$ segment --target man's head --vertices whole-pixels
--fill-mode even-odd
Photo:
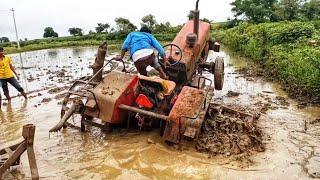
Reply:
[[[0,57],[1,57],[5,54],[3,53],[4,49],[3,47],[0,47]]]
[[[144,32],[152,34],[150,33],[152,33],[150,29],[146,26],[142,26],[140,30],[140,32]]]

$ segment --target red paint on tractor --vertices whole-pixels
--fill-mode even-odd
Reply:
[[[132,106],[134,104],[137,90],[138,88],[138,78],[137,76],[133,76],[131,80],[131,82],[125,91],[123,91],[123,92],[116,102],[114,108],[113,117],[112,115],[111,123],[122,123],[126,121],[127,120],[127,116],[128,114],[124,112],[119,108],[118,108],[120,104],[128,105]]]
[[[136,100],[137,101],[135,101],[138,106],[141,107],[149,109],[152,109],[153,108],[153,104],[152,103],[148,98],[147,96],[143,94],[139,94],[139,95]]]
[[[183,65],[179,67],[179,72],[183,72],[183,78],[186,78],[185,81],[191,81],[192,77],[195,73],[196,69],[196,64],[199,60],[202,52],[206,52],[203,54],[207,54],[209,47],[208,43],[206,43],[210,41],[210,24],[205,22],[199,22],[199,34],[197,38],[197,40],[194,46],[190,47],[187,42],[187,35],[193,33],[193,29],[194,21],[190,19],[183,27],[172,42],[172,44],[174,44],[181,48],[181,52],[182,50],[182,57],[181,62]],[[171,48],[167,49],[166,54],[169,55],[171,51],[172,52],[179,52],[178,48],[177,48],[173,46],[171,50]],[[173,59],[178,59],[181,55],[181,54],[177,53],[173,53],[172,56]],[[179,77],[172,77],[172,79],[181,78]],[[166,70],[170,72],[170,67]]]

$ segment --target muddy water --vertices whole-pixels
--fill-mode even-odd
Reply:
[[[206,154],[197,153],[192,147],[186,147],[181,150],[166,146],[162,143],[157,131],[150,132],[128,131],[123,130],[107,134],[101,133],[98,129],[92,128],[88,133],[82,133],[74,129],[67,129],[60,133],[49,136],[48,130],[59,120],[60,108],[58,103],[62,99],[54,99],[56,93],[52,94],[48,93],[49,88],[66,86],[74,79],[91,73],[88,67],[93,61],[96,52],[95,48],[79,48],[48,50],[35,51],[22,54],[24,68],[20,68],[21,64],[17,55],[13,55],[15,64],[21,76],[20,82],[27,91],[34,91],[28,101],[24,101],[22,97],[15,97],[9,105],[5,100],[0,113],[0,147],[5,143],[19,138],[21,134],[21,129],[24,124],[31,123],[36,124],[36,133],[35,148],[39,172],[41,179],[168,179],[176,178],[181,179],[237,179],[241,178],[250,179],[308,179],[314,177],[320,177],[320,123],[313,122],[320,117],[320,107],[307,107],[299,110],[295,101],[288,99],[290,106],[283,106],[277,100],[277,96],[286,97],[286,93],[281,90],[281,86],[273,83],[266,82],[258,78],[248,78],[236,73],[236,69],[247,65],[245,60],[226,51],[218,54],[225,57],[226,70],[224,91],[216,91],[214,101],[226,104],[235,104],[249,108],[259,108],[264,103],[270,103],[271,108],[262,115],[259,122],[265,134],[266,152],[254,153],[249,163],[222,156],[208,158]],[[27,157],[23,154],[21,166],[16,167],[4,175],[4,179],[30,179],[30,174]],[[229,90],[241,93],[236,97],[225,96]],[[46,103],[40,102],[45,98],[53,98]],[[11,88],[12,96],[17,94],[15,90]]]

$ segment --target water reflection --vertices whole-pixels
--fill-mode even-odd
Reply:
[[[58,54],[59,53],[55,50],[49,50],[48,53],[49,58],[57,58]]]
[[[74,48],[73,50],[72,48],[72,53],[73,57],[79,57],[83,51],[81,48]]]
[[[4,113],[1,108],[0,110],[0,125],[4,123],[5,122],[5,118]]]
[[[17,139],[21,136],[21,132],[20,130],[23,125],[24,125],[26,120],[27,120],[28,110],[28,101],[26,100],[22,101],[24,102],[17,100],[19,101],[14,100],[16,101],[10,101],[5,104],[0,112],[0,119],[1,117],[0,126],[0,130],[1,134],[0,138],[0,142],[2,141],[6,142],[11,141]]]
[[[15,113],[13,113],[12,105],[11,101],[9,101],[6,107],[7,107],[6,110],[7,114],[7,118],[6,118],[8,122],[13,122]]]

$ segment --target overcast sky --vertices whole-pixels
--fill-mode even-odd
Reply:
[[[116,25],[113,20],[117,17],[123,17],[128,19],[137,26],[140,25],[142,17],[148,14],[154,14],[158,23],[168,21],[174,25],[183,24],[187,19],[187,15],[190,10],[194,9],[196,0],[111,0],[62,0],[1,0],[0,7],[0,37],[9,37],[10,40],[15,40],[14,28],[11,11],[9,9],[14,8],[17,22],[19,37],[21,39],[27,38],[29,39],[42,38],[44,28],[50,26],[61,36],[65,36],[69,35],[68,28],[73,27],[81,27],[86,34],[90,30],[94,30],[97,23],[108,23],[112,26]],[[216,22],[225,21],[228,17],[232,17],[230,2],[234,0],[200,0],[199,6],[201,18],[207,18]]]

